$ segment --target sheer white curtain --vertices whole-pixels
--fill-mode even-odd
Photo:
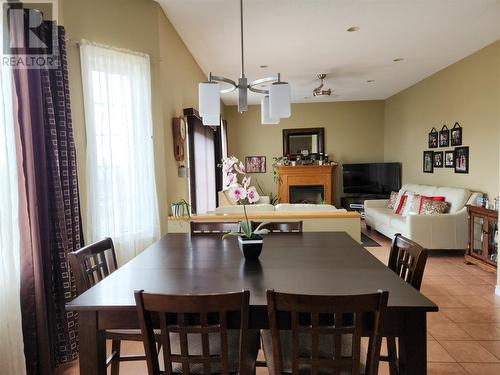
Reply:
[[[215,168],[214,141],[215,133],[210,127],[201,125],[194,126],[194,155],[195,177],[196,199],[196,214],[203,214],[216,209],[216,191]]]
[[[83,42],[80,47],[87,139],[87,168],[88,241],[94,241],[110,236],[115,243],[119,263],[123,264],[159,238],[159,217],[154,172],[152,132],[151,88],[150,63],[148,56],[114,49]]]
[[[0,339],[0,374],[26,374],[23,346],[20,303],[20,267],[18,213],[18,197],[15,142],[12,107],[12,83],[11,72],[2,66],[0,70]],[[3,50],[2,41],[0,41],[0,51]]]

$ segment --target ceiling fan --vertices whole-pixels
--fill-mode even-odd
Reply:
[[[317,75],[317,78],[321,80],[321,82],[320,86],[319,86],[313,90],[313,95],[314,97],[323,96],[329,96],[332,94],[332,90],[330,88],[327,90],[323,90],[324,84],[324,79],[326,78],[326,74],[324,73],[322,73]]]

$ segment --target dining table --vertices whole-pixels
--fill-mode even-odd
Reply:
[[[371,293],[381,290],[390,292],[387,311],[381,324],[381,334],[398,337],[400,374],[423,375],[427,373],[427,351],[426,316],[428,312],[438,311],[437,305],[407,283],[363,247],[344,232],[306,232],[302,233],[278,233],[265,236],[262,253],[257,261],[248,261],[241,255],[236,237],[222,240],[220,235],[167,234],[110,275],[66,305],[67,310],[79,313],[79,362],[81,375],[106,375],[106,358],[105,329],[139,329],[134,297],[134,290],[165,294],[203,294],[224,293],[245,290],[250,291],[249,327],[256,329],[269,329],[266,301],[266,290],[311,295],[351,295]]]

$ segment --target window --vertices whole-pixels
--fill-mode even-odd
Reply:
[[[80,46],[87,138],[87,186],[88,240],[93,241],[108,237],[113,237],[117,250],[118,261],[122,263],[132,258],[159,237],[159,225],[158,208],[155,183],[152,135],[151,90],[150,63],[148,56],[102,47],[85,42]]]

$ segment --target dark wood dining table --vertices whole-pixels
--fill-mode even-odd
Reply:
[[[135,309],[133,290],[142,289],[148,292],[171,294],[196,294],[219,293],[250,290],[250,327],[258,329],[268,328],[266,308],[266,290],[271,289],[284,292],[305,294],[340,295],[372,293],[378,290],[389,291],[388,311],[382,327],[383,335],[399,336],[400,374],[426,375],[426,313],[439,310],[435,304],[401,279],[376,258],[344,232],[311,232],[307,233],[274,234],[266,237],[259,261],[246,261],[242,258],[235,237],[223,241],[216,235],[168,234],[99,283],[66,305],[67,309],[79,312],[80,375],[106,374],[104,329],[130,329],[139,327]]]

